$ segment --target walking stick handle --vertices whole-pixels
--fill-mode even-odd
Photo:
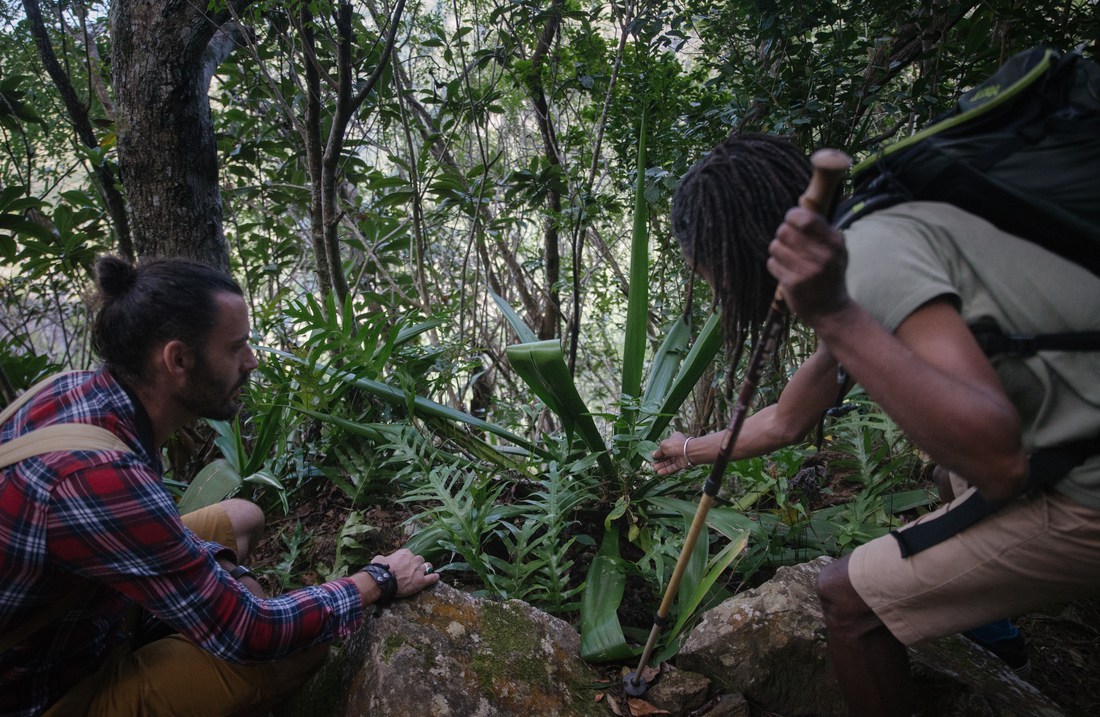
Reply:
[[[826,148],[816,151],[810,158],[812,169],[811,179],[806,189],[799,198],[799,206],[824,216],[829,213],[835,192],[851,165],[851,158],[842,151]],[[784,310],[782,304],[783,298],[781,289],[777,285],[770,310],[780,315]]]
[[[851,161],[846,153],[834,149],[822,149],[815,152],[810,159],[813,169],[810,181],[806,189],[799,199],[799,206],[823,215],[830,210],[834,193],[851,165]]]

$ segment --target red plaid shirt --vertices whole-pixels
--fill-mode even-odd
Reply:
[[[58,619],[0,655],[0,715],[38,715],[80,679],[97,669],[111,649],[129,638],[123,621],[129,604],[136,603],[216,656],[232,662],[269,661],[307,646],[350,634],[362,623],[363,610],[355,583],[347,579],[297,590],[275,598],[257,599],[218,565],[215,555],[226,548],[203,541],[182,525],[174,503],[161,482],[161,460],[149,446],[151,433],[144,412],[107,371],[73,374],[55,381],[0,427],[0,443],[52,423],[86,423],[106,428],[127,443],[133,452],[57,452],[30,458],[0,472],[0,636],[75,590],[88,590],[87,596]]]

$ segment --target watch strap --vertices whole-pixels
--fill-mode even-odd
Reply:
[[[390,569],[389,565],[377,563],[371,563],[361,569],[361,572],[365,572],[372,577],[378,585],[381,592],[381,597],[375,603],[380,607],[385,607],[390,604],[396,595],[398,587],[396,577]]]

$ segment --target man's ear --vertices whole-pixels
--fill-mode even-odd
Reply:
[[[167,342],[162,346],[159,357],[163,370],[174,379],[182,382],[193,367],[195,362],[194,351],[181,340],[172,340]]]

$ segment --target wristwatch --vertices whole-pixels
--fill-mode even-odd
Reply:
[[[247,566],[241,565],[237,565],[228,572],[231,576],[239,581],[243,577],[247,576],[257,580],[255,575]]]
[[[398,588],[396,576],[391,571],[389,565],[376,563],[371,563],[361,569],[361,572],[365,572],[374,579],[381,591],[381,597],[374,603],[380,607],[385,607],[392,602],[397,592]]]

